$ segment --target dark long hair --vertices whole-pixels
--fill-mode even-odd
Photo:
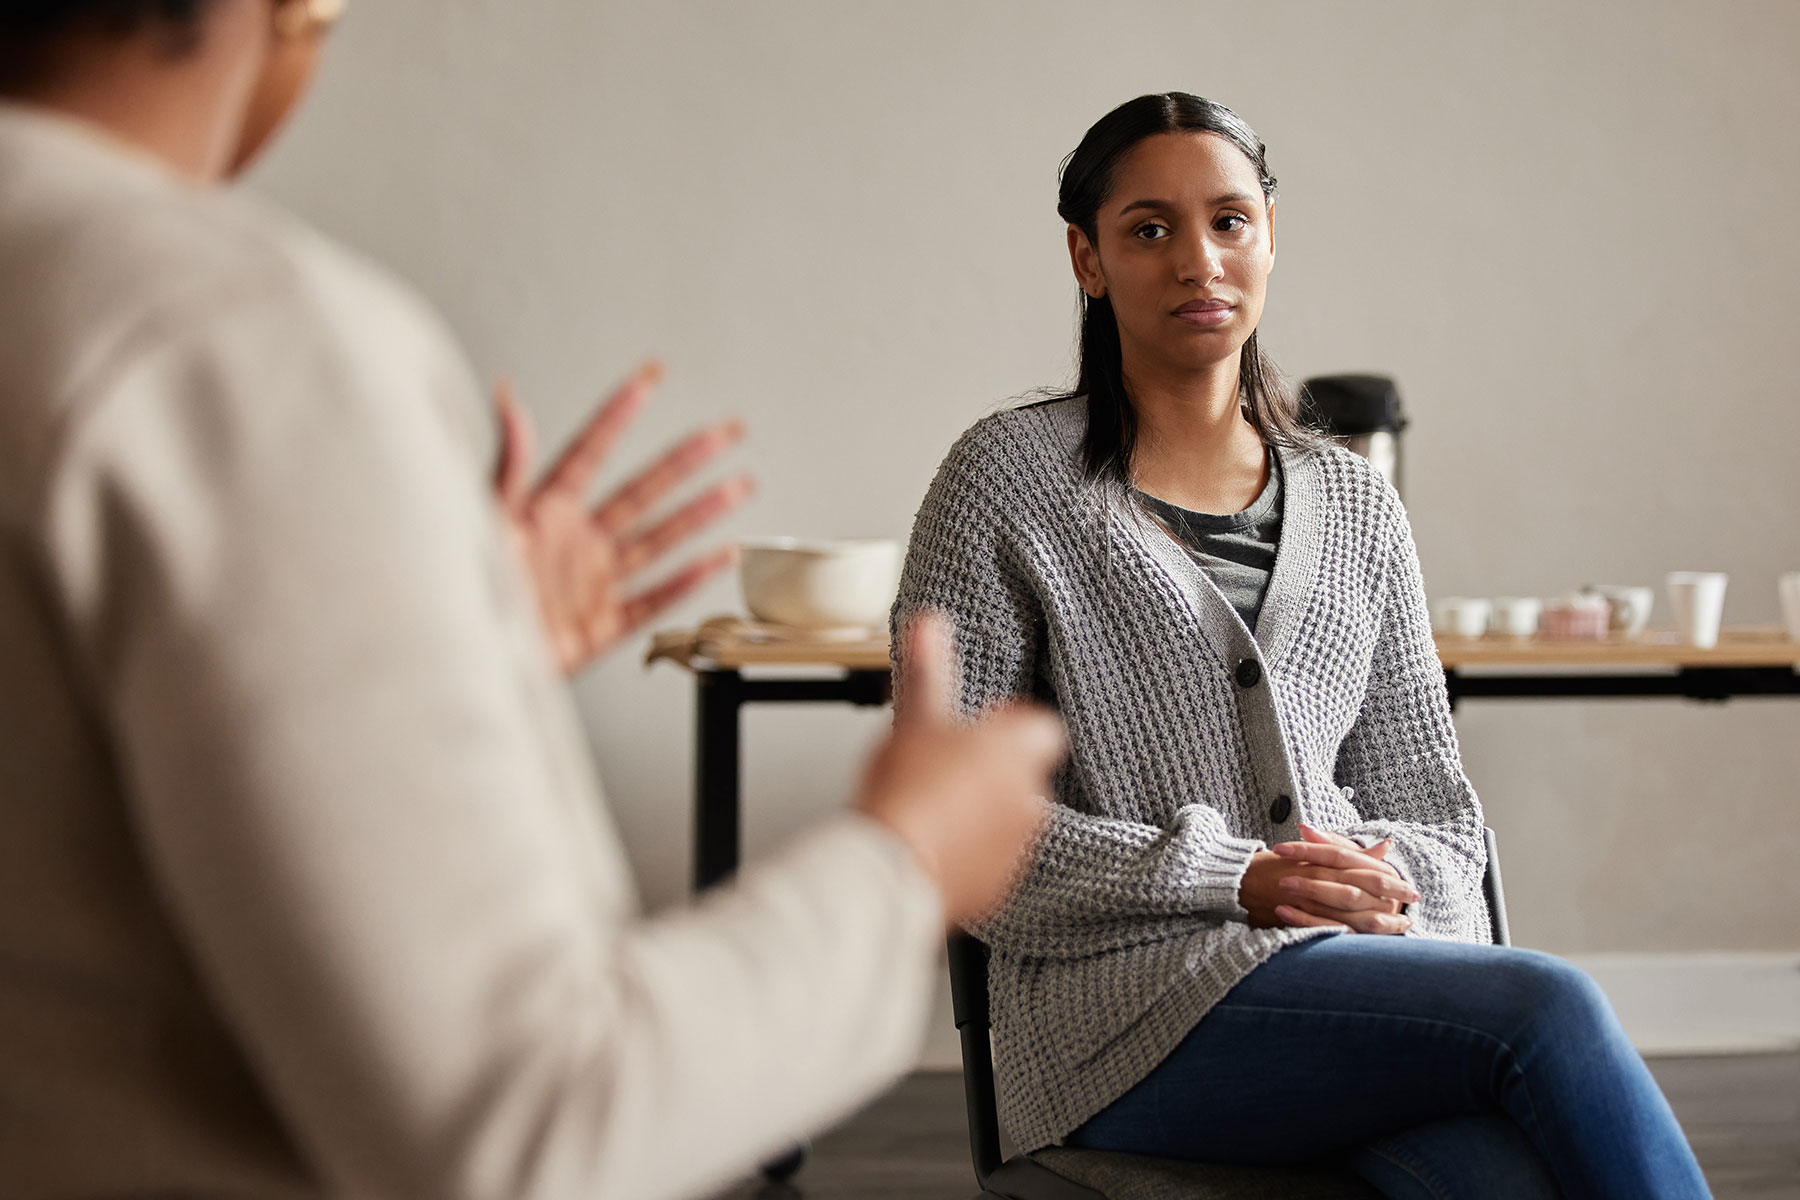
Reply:
[[[1117,167],[1138,143],[1157,134],[1179,132],[1212,133],[1227,139],[1244,154],[1257,173],[1266,203],[1274,203],[1277,185],[1266,161],[1266,147],[1247,123],[1228,107],[1185,92],[1145,95],[1122,104],[1096,122],[1061,166],[1058,214],[1098,245],[1097,213],[1112,191]],[[1066,398],[1087,396],[1088,416],[1082,456],[1085,473],[1091,480],[1129,484],[1139,422],[1123,377],[1120,337],[1110,298],[1093,299],[1079,290],[1081,309],[1077,381]],[[1247,418],[1268,444],[1313,445],[1317,439],[1300,420],[1298,394],[1262,349],[1254,330],[1239,352],[1240,397]]]

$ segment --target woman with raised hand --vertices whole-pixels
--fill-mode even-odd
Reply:
[[[586,493],[621,428],[647,397],[655,371],[637,375],[538,480],[520,411],[503,401],[503,461],[490,483],[481,394],[440,322],[389,277],[295,222],[223,187],[281,125],[339,8],[326,0],[0,0],[0,714],[0,1191],[9,1196],[677,1197],[698,1195],[865,1099],[909,1065],[924,1033],[946,923],[992,906],[1033,831],[1061,736],[1051,717],[1014,709],[973,728],[951,723],[945,631],[928,620],[913,629],[910,693],[927,698],[874,757],[854,806],[689,907],[644,915],[562,681],[725,563],[708,554],[648,588],[635,582],[673,546],[743,497],[743,481],[721,483],[657,521],[651,507],[737,437],[731,426],[702,431],[596,507]]]
[[[988,416],[952,448],[917,515],[896,617],[933,607],[953,616],[962,662],[964,711],[1025,692],[1061,710],[1072,754],[1056,781],[1053,815],[1019,891],[971,927],[991,947],[990,983],[1001,1117],[1023,1149],[1063,1144],[1222,1163],[1275,1164],[1340,1158],[1390,1197],[1699,1197],[1707,1188],[1669,1107],[1593,981],[1549,954],[1489,946],[1481,809],[1461,767],[1411,533],[1397,495],[1364,459],[1312,436],[1256,335],[1275,258],[1275,186],[1261,141],[1235,112],[1200,97],[1173,92],[1130,100],[1094,124],[1064,166],[1058,207],[1083,305],[1078,384],[1068,396]]]

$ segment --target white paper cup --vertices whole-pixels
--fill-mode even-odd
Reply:
[[[1717,644],[1728,577],[1725,573],[1693,572],[1671,572],[1666,579],[1666,586],[1678,634],[1685,643],[1701,648],[1711,648]]]
[[[1486,599],[1459,597],[1449,597],[1438,602],[1433,608],[1433,627],[1435,632],[1473,638],[1480,636],[1487,626],[1492,606]]]
[[[1786,631],[1790,640],[1800,641],[1800,572],[1788,572],[1779,577],[1778,588]]]
[[[1541,599],[1529,597],[1499,597],[1494,600],[1488,624],[1489,631],[1502,636],[1521,637],[1533,636],[1537,631],[1542,607]]]

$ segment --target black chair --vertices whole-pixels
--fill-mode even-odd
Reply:
[[[1279,1168],[1224,1166],[1057,1147],[1002,1160],[990,1038],[987,946],[970,935],[958,933],[948,943],[954,1017],[960,1036],[969,1131],[980,1200],[1330,1200],[1367,1200],[1378,1195],[1359,1179],[1327,1166]],[[1492,830],[1485,830],[1487,860],[1483,884],[1494,944],[1510,945],[1495,839]]]

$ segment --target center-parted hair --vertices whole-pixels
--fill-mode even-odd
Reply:
[[[1266,203],[1274,204],[1277,185],[1266,160],[1266,148],[1251,127],[1230,108],[1187,92],[1144,95],[1116,107],[1093,125],[1062,165],[1057,213],[1098,247],[1097,214],[1112,192],[1119,165],[1139,143],[1152,136],[1169,133],[1210,133],[1226,138],[1242,153],[1257,173]],[[1083,450],[1083,469],[1092,480],[1128,484],[1139,423],[1124,380],[1118,326],[1110,298],[1090,298],[1082,291],[1077,381],[1071,395],[1088,397],[1088,424]],[[1247,418],[1268,443],[1310,444],[1316,439],[1300,421],[1298,394],[1262,350],[1254,330],[1240,351],[1240,396]]]

